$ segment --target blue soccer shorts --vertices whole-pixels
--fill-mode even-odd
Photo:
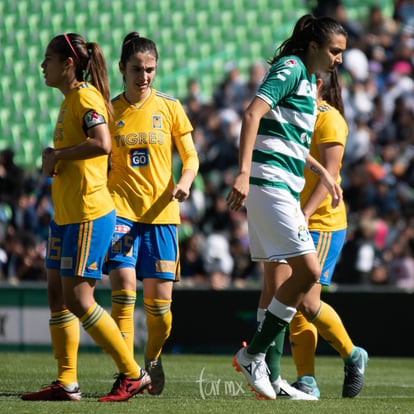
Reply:
[[[345,242],[346,234],[346,229],[342,230],[329,232],[319,231],[309,231],[314,242],[318,259],[322,269],[319,283],[326,286],[330,285],[336,264],[338,260],[341,251]]]
[[[118,217],[117,216],[115,230],[110,248],[108,252],[108,261],[104,267],[109,274],[112,269],[127,268],[136,268],[136,273],[139,280],[146,278],[156,278],[175,281],[178,281],[180,276],[179,255],[177,225],[173,224],[168,224],[162,225],[141,223]]]
[[[115,222],[116,214],[114,209],[112,212],[98,219],[88,222],[63,225],[58,225],[54,220],[50,225],[46,260],[46,269],[59,269],[62,276],[77,276],[95,279],[101,279],[104,260],[109,247],[115,226]]]

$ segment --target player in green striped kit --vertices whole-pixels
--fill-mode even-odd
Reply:
[[[266,351],[273,342],[284,340],[285,329],[295,314],[298,306],[304,296],[320,277],[320,267],[299,201],[299,195],[304,185],[304,168],[308,168],[318,175],[331,194],[333,206],[337,206],[342,198],[341,190],[324,167],[308,154],[316,117],[316,95],[315,72],[329,72],[342,62],[342,54],[346,47],[346,32],[339,23],[328,17],[316,18],[309,14],[299,19],[290,38],[283,42],[270,63],[271,67],[256,95],[244,113],[240,139],[239,160],[239,172],[227,198],[228,206],[235,211],[245,204],[247,211],[251,255],[252,261],[263,261],[265,276],[272,277],[280,260],[286,259],[293,273],[280,287],[269,305],[264,319],[248,346],[239,350],[234,359],[234,367],[243,373],[258,397],[273,399],[278,395],[287,395],[292,399],[305,399],[304,395],[298,393],[279,377],[271,381],[265,359]]]

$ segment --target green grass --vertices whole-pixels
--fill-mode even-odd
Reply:
[[[109,356],[101,353],[79,353],[79,380],[84,397],[80,403],[66,402],[26,402],[19,398],[23,392],[36,390],[55,379],[56,375],[56,365],[52,355],[48,353],[5,353],[0,353],[0,413],[60,414],[73,413],[85,414],[146,413],[202,414],[207,413],[234,414],[264,414],[268,413],[299,414],[350,413],[354,414],[373,413],[377,414],[414,413],[414,358],[371,358],[368,365],[365,387],[356,399],[341,399],[343,375],[343,365],[339,357],[318,356],[316,359],[317,375],[322,398],[318,401],[286,401],[281,399],[274,401],[255,400],[253,393],[249,390],[243,376],[232,368],[232,356],[196,355],[164,355],[163,363],[166,374],[166,386],[162,395],[155,397],[146,394],[135,397],[128,403],[98,403],[97,398],[110,390],[113,382],[112,374],[116,371],[114,364]],[[284,356],[282,360],[282,376],[289,381],[293,381],[296,376],[291,356]],[[142,355],[137,355],[138,362],[142,361]],[[200,378],[204,379],[200,389]]]

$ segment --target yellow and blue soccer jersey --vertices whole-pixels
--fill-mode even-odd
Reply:
[[[321,162],[318,145],[323,144],[339,144],[343,146],[341,158],[342,159],[348,132],[348,128],[345,120],[338,110],[331,106],[325,100],[318,105],[318,113],[314,131],[310,147],[310,153],[317,161]],[[343,200],[337,208],[332,208],[331,203],[331,196],[327,195],[318,208],[309,219],[309,230],[320,230],[333,231],[345,229],[347,225],[346,208]],[[304,205],[308,199],[318,181],[318,176],[310,171],[305,170],[305,176],[306,184],[300,195],[301,204]],[[341,184],[341,178],[339,174],[337,184]]]
[[[118,217],[122,217],[137,222],[153,224],[180,224],[179,206],[177,201],[170,201],[171,195],[174,185],[172,170],[174,144],[178,151],[183,165],[183,170],[190,169],[197,173],[198,167],[198,158],[191,135],[192,126],[180,102],[172,97],[152,89],[148,98],[139,106],[131,105],[122,94],[113,99],[114,117],[110,127],[112,139],[112,154],[108,185],[115,204]]]
[[[55,169],[56,174],[52,182],[52,196],[55,213],[54,219],[58,225],[63,225],[91,221],[107,214],[114,209],[114,206],[107,187],[108,155],[104,155],[82,160],[58,160]],[[56,149],[77,145],[88,139],[87,129],[105,122],[108,118],[107,111],[103,97],[93,85],[81,82],[67,94],[61,105],[59,114],[53,137],[54,145]]]

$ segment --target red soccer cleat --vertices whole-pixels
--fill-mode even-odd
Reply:
[[[21,396],[22,400],[39,401],[73,401],[80,402],[82,395],[79,388],[77,388],[73,391],[70,392],[64,389],[63,385],[57,381],[53,381],[51,385],[44,388],[39,391],[31,393],[26,393]]]
[[[151,379],[149,375],[145,370],[141,369],[141,374],[139,378],[127,378],[124,374],[120,374],[116,375],[116,380],[111,390],[107,395],[102,397],[97,400],[100,402],[105,402],[128,401],[132,397],[139,393],[144,393],[145,389],[149,388],[151,385]]]

